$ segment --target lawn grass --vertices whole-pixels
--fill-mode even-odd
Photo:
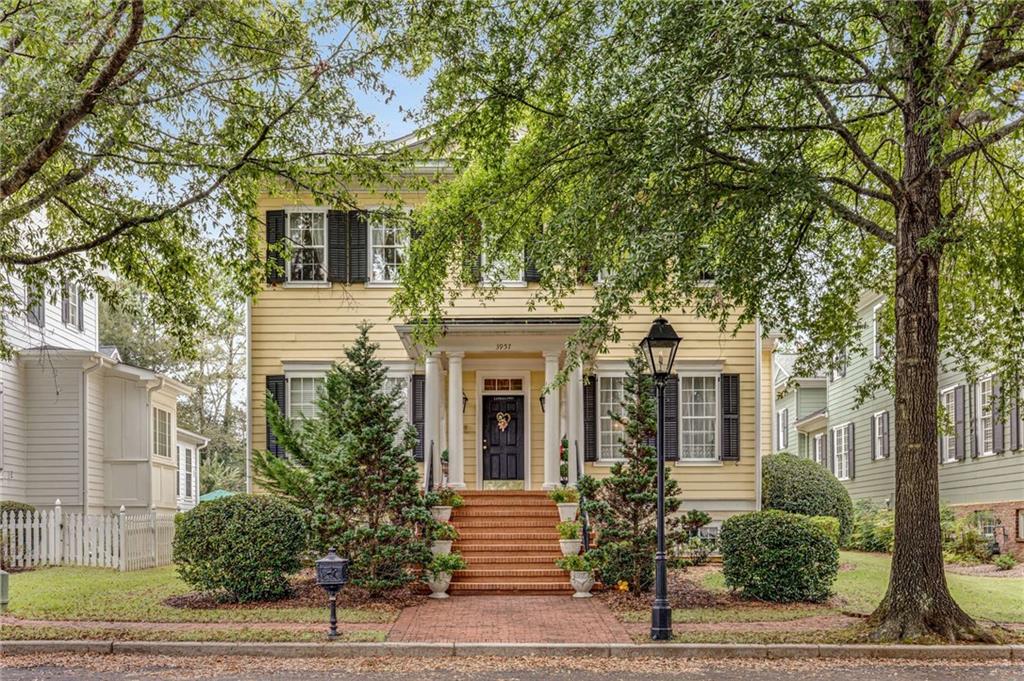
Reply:
[[[168,597],[190,593],[192,589],[178,578],[172,566],[129,572],[120,572],[101,568],[67,567],[44,568],[10,575],[10,614],[22,619],[59,620],[178,622],[290,622],[309,623],[325,621],[327,604],[325,595],[324,607],[230,607],[206,609],[192,609],[172,607],[162,604]],[[340,622],[381,623],[394,621],[398,611],[379,609],[362,609],[338,608],[338,618]]]
[[[751,606],[699,608],[674,608],[672,618],[675,623],[772,622],[790,621],[810,617],[834,615],[836,611],[825,606],[799,605],[776,607],[755,604]],[[630,610],[617,613],[622,622],[650,622],[651,614],[649,610]]]
[[[299,632],[242,627],[219,629],[206,628],[187,630],[170,630],[157,627],[144,630],[130,629],[90,628],[19,625],[4,625],[2,636],[4,640],[80,640],[226,642],[327,642],[326,632]],[[341,631],[334,642],[382,642],[386,640],[386,632],[377,630]]]

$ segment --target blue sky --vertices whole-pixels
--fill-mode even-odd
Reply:
[[[405,112],[419,108],[426,90],[429,79],[429,75],[413,80],[396,71],[387,72],[385,79],[388,85],[396,94],[388,104],[376,93],[355,92],[355,98],[363,112],[373,114],[384,130],[385,138],[392,139],[412,132],[416,126],[412,121],[405,120]]]

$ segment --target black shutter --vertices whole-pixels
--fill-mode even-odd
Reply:
[[[661,425],[663,429],[665,459],[669,461],[677,461],[679,457],[679,424],[678,420],[679,410],[679,377],[673,373],[669,378],[664,388],[664,421]]]
[[[597,432],[598,428],[597,417],[597,376],[588,376],[583,386],[584,456],[584,461],[597,461]]]
[[[889,458],[891,450],[891,433],[889,421],[889,413],[887,410],[883,415],[884,434],[883,443],[883,454],[885,458]]]
[[[266,390],[268,395],[278,406],[283,416],[287,414],[286,407],[286,379],[284,375],[268,375],[266,378]],[[271,428],[269,414],[266,418],[266,447],[269,452],[279,457],[283,457],[285,453],[283,448],[278,442]]]
[[[1022,431],[1024,431],[1024,420],[1022,420],[1019,398],[1014,400],[1013,404],[1010,410],[1010,439],[1009,448],[1014,451],[1021,448],[1022,443],[1021,440]]]
[[[855,441],[855,427],[853,423],[847,424],[847,445],[848,467],[848,478],[852,481],[855,477],[856,454]]]
[[[329,282],[343,283],[347,282],[348,276],[348,212],[336,210],[329,210],[327,217],[327,247],[328,257],[327,278]]]
[[[285,238],[286,230],[286,215],[284,210],[266,211],[266,237],[267,253],[266,257],[267,263],[266,281],[270,284],[281,284],[286,280],[285,271],[285,261],[282,253],[271,246],[276,246]]]
[[[1002,416],[1005,412],[999,409],[1001,393],[1001,387],[997,379],[993,377],[992,392],[992,410],[993,450],[996,454],[1005,451],[1005,422]]]
[[[412,377],[412,412],[413,424],[417,432],[417,441],[414,451],[414,456],[415,460],[420,462],[424,461],[425,417],[425,375],[415,373]]]
[[[85,294],[83,289],[80,285],[77,289],[77,301],[73,304],[77,304],[78,311],[77,322],[77,327],[80,331],[84,330],[84,308]]]
[[[878,450],[877,442],[878,438],[878,425],[876,424],[877,416],[873,415],[870,420],[871,426],[871,443],[870,447],[871,457],[872,460],[878,459],[881,453]]]
[[[348,258],[348,283],[364,283],[368,281],[368,228],[367,213],[363,211],[348,211],[348,231],[349,235],[348,244],[349,249]]]
[[[965,405],[964,401],[965,395],[965,391],[964,386],[957,386],[954,390],[954,424],[955,458],[958,461],[963,461],[965,457],[965,447],[966,443],[965,438]]]
[[[740,426],[739,422],[740,406],[740,379],[738,374],[722,374],[720,379],[721,391],[721,453],[720,460],[725,461],[740,461]]]
[[[661,424],[657,422],[658,403],[657,388],[652,375],[651,380],[650,393],[655,406],[655,410],[656,432],[646,439],[646,445],[650,447],[656,451],[657,443],[657,429]]]
[[[541,278],[538,270],[530,252],[530,248],[528,245],[524,250],[524,281],[529,282],[539,282]]]
[[[981,407],[976,396],[979,390],[977,384],[973,384],[967,395],[969,406],[967,411],[969,416],[970,444],[971,458],[978,458],[980,451],[982,434],[979,428],[979,411]]]

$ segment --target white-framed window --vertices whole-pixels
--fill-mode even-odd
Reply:
[[[45,326],[45,316],[46,296],[44,287],[30,287],[26,286],[26,302],[27,320],[33,325],[41,328]]]
[[[813,436],[812,442],[813,452],[813,460],[820,465],[825,465],[825,437],[823,433],[818,434]]]
[[[889,437],[887,412],[883,411],[872,415],[874,439],[872,444],[873,458],[878,459],[885,458]]]
[[[872,310],[872,337],[873,355],[874,359],[880,359],[882,355],[882,349],[880,329],[880,316],[883,309],[883,303],[877,303]]]
[[[405,260],[408,246],[408,241],[404,227],[393,214],[377,211],[370,211],[368,218],[370,235],[369,264],[370,281],[374,283],[397,283],[400,267]]]
[[[624,377],[620,375],[602,375],[597,378],[599,441],[598,454],[601,461],[614,461],[622,458],[622,444],[621,440],[624,428],[611,414],[621,414],[621,403],[624,398]]]
[[[985,537],[989,539],[995,538],[999,524],[998,518],[995,513],[989,510],[974,511],[972,520],[980,533]]]
[[[718,398],[718,375],[682,375],[680,379],[680,460],[716,460],[718,456],[718,417],[719,413]]]
[[[177,471],[179,471],[179,475],[176,475],[175,480],[176,496],[181,496],[181,477],[180,472],[183,468],[182,453],[182,449],[180,445],[176,446],[176,455]]]
[[[523,379],[519,378],[485,378],[483,384],[483,390],[486,392],[519,392],[523,390]]]
[[[834,450],[834,472],[836,477],[841,480],[849,480],[849,459],[848,424],[843,425],[832,429],[833,444]]]
[[[846,376],[848,365],[848,353],[845,349],[841,352],[838,365],[831,371],[831,381],[834,382]]]
[[[396,411],[403,416],[410,422],[412,421],[411,412],[411,401],[409,398],[409,392],[411,383],[411,379],[409,375],[390,375],[385,380],[385,385],[386,389],[389,393],[397,387],[400,401]]]
[[[777,443],[780,450],[788,448],[789,444],[788,440],[789,430],[789,408],[783,408],[777,412],[776,424],[777,426]]]
[[[994,453],[995,448],[993,423],[994,411],[993,377],[989,377],[979,381],[978,386],[979,421],[978,427],[980,454],[985,455]]]
[[[1024,541],[1024,509],[1017,509],[1016,515],[1017,519],[1017,531],[1016,533],[1018,541]]]
[[[489,259],[484,254],[481,258],[481,270],[485,281],[491,284],[514,285],[525,285],[525,254],[515,255],[504,256],[506,257]]]
[[[64,323],[67,326],[80,330],[84,330],[84,319],[83,317],[84,307],[82,298],[84,294],[80,285],[72,282],[65,285],[62,300]]]
[[[315,419],[319,417],[318,397],[320,388],[323,384],[324,380],[323,376],[304,375],[306,376],[288,376],[288,393],[287,406],[289,419],[295,422],[305,419]]]
[[[304,208],[287,210],[287,236],[291,249],[291,256],[286,266],[289,282],[325,282],[327,277],[327,210],[318,208]]]
[[[940,395],[940,402],[943,412],[943,418],[941,423],[939,440],[941,460],[946,463],[956,461],[956,437],[954,420],[955,416],[955,387],[943,391]]]
[[[185,448],[185,497],[190,499],[193,495],[193,481],[194,459],[194,451],[190,448]]]
[[[153,406],[152,415],[153,455],[170,458],[171,454],[171,415],[169,411]]]

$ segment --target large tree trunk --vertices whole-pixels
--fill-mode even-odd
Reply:
[[[921,114],[929,107],[928,94],[917,88],[914,76],[907,77],[907,96],[904,114],[904,164],[897,215],[895,310],[896,329],[895,342],[895,540],[890,581],[885,597],[870,619],[875,640],[903,640],[934,635],[950,641],[961,639],[991,639],[951,598],[945,578],[939,512],[937,386],[939,335],[939,283],[941,242],[935,238],[941,225],[942,174],[932,161],[934,133]],[[910,73],[928,68],[927,30],[911,46],[923,58],[910,61]]]

